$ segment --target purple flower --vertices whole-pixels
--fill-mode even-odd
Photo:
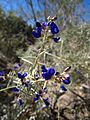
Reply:
[[[70,80],[65,79],[64,81],[63,79],[63,83],[66,84],[70,84]]]
[[[61,85],[60,88],[65,92],[68,90],[63,86],[65,85]]]
[[[35,101],[39,100],[40,96],[40,95],[41,94],[37,93],[35,98],[32,99]]]
[[[27,87],[30,85],[30,80],[26,80],[25,83],[23,81],[23,86],[24,84],[26,88]]]
[[[20,99],[19,97],[18,102],[19,107],[22,106],[23,103],[21,97]]]
[[[32,35],[36,38],[37,38],[41,37],[41,30],[42,32],[41,24],[38,22],[36,22],[36,30],[34,30],[32,31]]]
[[[15,68],[13,69],[16,69],[20,67],[22,65],[19,63],[13,67]]]
[[[23,79],[27,76],[27,73],[26,72],[22,73],[24,74],[18,73],[18,78]]]
[[[43,100],[45,104],[47,108],[50,104],[48,100],[48,98],[44,99]]]
[[[71,80],[70,82],[70,75],[66,74],[65,77],[66,79],[63,80],[63,83],[66,84],[70,84]]]
[[[54,42],[58,43],[60,39],[60,37],[54,38],[56,37],[52,38],[54,41]]]
[[[55,71],[53,67],[51,67],[47,69],[46,68],[44,65],[40,68],[42,68],[42,73],[43,71],[42,76],[45,80],[47,80],[52,79],[50,78],[54,75]]]
[[[11,88],[12,92],[20,93],[20,89],[16,87],[12,87],[14,88]]]
[[[41,31],[42,31],[41,27],[36,27],[36,29],[37,33],[41,35]]]
[[[55,23],[53,22],[51,22],[50,25],[50,29],[52,34],[56,34],[59,33],[59,29]]]
[[[43,65],[41,66],[42,72],[47,72],[47,70],[45,66],[46,65]]]
[[[33,29],[32,34],[35,38],[37,38],[41,37],[41,33],[39,33],[34,30]]]
[[[39,75],[37,74],[36,73],[35,79],[38,80],[39,79]]]
[[[48,26],[48,22],[42,22],[42,28],[44,29]]]

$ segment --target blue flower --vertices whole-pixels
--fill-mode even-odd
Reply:
[[[20,99],[19,97],[18,102],[19,107],[22,106],[23,103],[21,97]]]
[[[65,77],[67,78],[63,80],[63,83],[66,84],[70,84],[71,80],[70,82],[70,76],[67,74]]]
[[[36,22],[36,30],[34,30],[32,31],[32,35],[36,38],[37,38],[41,37],[41,30],[42,32],[41,24],[38,22]]]
[[[37,74],[36,73],[35,79],[38,80],[39,79],[39,75]]]
[[[53,22],[51,22],[50,25],[50,29],[52,34],[56,34],[59,33],[59,29],[55,23]]]
[[[38,27],[36,27],[36,29],[37,33],[41,35],[42,28]]]
[[[20,93],[20,89],[16,87],[12,87],[14,88],[11,88],[12,92]]]
[[[63,79],[63,83],[66,84],[70,84],[70,80],[65,79],[64,81]]]
[[[48,22],[42,22],[42,28],[44,28],[44,29],[48,26]]]
[[[39,33],[34,30],[33,29],[32,34],[35,38],[37,38],[41,37],[41,33]]]
[[[37,93],[35,98],[32,99],[35,101],[39,100],[40,96],[40,95],[41,94]]]
[[[5,73],[6,72],[2,70],[1,72],[0,70],[0,76],[3,76]]]
[[[53,38],[55,37],[51,38],[55,41],[53,42],[57,42],[55,43],[59,42],[60,38],[61,37]]]
[[[27,76],[27,73],[25,72],[22,74],[18,72],[18,78],[23,79]]]
[[[47,70],[45,66],[46,65],[43,65],[41,66],[42,72],[47,72]]]
[[[44,99],[43,100],[45,104],[47,108],[50,104],[48,100],[48,98]]]
[[[20,67],[22,65],[19,63],[13,67],[15,68],[13,69],[16,69]]]
[[[30,84],[30,80],[27,80],[21,84],[24,85],[26,86],[24,87],[28,87]]]
[[[55,71],[53,67],[48,68],[48,71],[45,66],[40,67],[42,68],[42,73],[43,71],[42,76],[45,80],[47,80],[52,79],[50,78],[54,75]]]
[[[60,87],[65,93],[67,90],[62,84]]]
[[[48,68],[48,69],[47,73],[51,76],[53,76],[55,72],[54,68],[52,67]]]

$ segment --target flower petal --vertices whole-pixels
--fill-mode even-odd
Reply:
[[[40,36],[42,35],[33,30],[32,33],[32,35],[36,38],[42,37]]]
[[[57,42],[55,43],[59,42],[60,38],[60,37],[57,38],[51,38],[55,41],[53,42]]]
[[[67,91],[67,90],[62,84],[60,87],[63,91]]]
[[[59,29],[55,23],[53,22],[51,22],[50,25],[51,32],[52,34],[56,34],[59,33]]]

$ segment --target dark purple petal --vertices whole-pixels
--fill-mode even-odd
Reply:
[[[12,88],[11,87],[12,92],[15,92],[20,93],[20,89],[16,87]]]
[[[46,72],[47,73],[43,73],[42,76],[45,80],[47,80],[51,79],[51,75],[50,75]]]
[[[70,84],[70,80],[65,79],[64,81],[63,79],[63,83],[66,84]]]
[[[18,78],[23,79],[27,76],[27,73],[25,71],[24,74],[18,73]]]
[[[42,100],[44,101],[44,102],[47,107],[50,105],[49,100],[48,102],[48,98]]]
[[[16,69],[20,67],[22,65],[19,63],[13,67],[15,68],[13,69]]]
[[[38,22],[36,22],[36,27],[41,27],[41,24]]]
[[[49,67],[47,73],[51,76],[53,76],[55,72],[54,68],[50,67],[50,69]]]
[[[37,101],[38,99],[37,98],[33,98],[33,101]]]
[[[36,38],[42,37],[40,36],[42,35],[33,30],[32,33],[32,35]]]
[[[36,29],[37,33],[41,35],[41,31],[42,29],[38,27],[36,27]]]
[[[40,96],[40,95],[37,93],[36,96],[38,100]]]
[[[40,96],[41,95],[37,93],[35,98],[33,98],[34,101],[39,100]]]
[[[54,75],[55,71],[54,68],[50,67],[52,68],[48,68],[48,71],[45,66],[44,64],[41,68],[43,73],[42,72],[42,77],[46,80],[52,79],[50,78]]]
[[[37,74],[36,73],[35,79],[38,80],[39,79],[39,75]]]
[[[67,91],[67,90],[62,84],[60,87],[63,91]]]
[[[23,77],[25,78],[27,75],[26,71],[25,73],[24,71]]]
[[[60,37],[57,38],[51,38],[55,41],[53,42],[57,42],[55,43],[59,42],[60,38]]]
[[[22,106],[23,102],[22,103],[22,99],[18,99],[18,103],[19,107]]]
[[[65,78],[63,81],[64,84],[70,84],[71,80],[70,82],[70,76],[71,75],[67,74],[66,73]]]
[[[51,22],[50,25],[51,32],[52,34],[56,34],[59,33],[59,29],[55,23],[53,22]]]
[[[43,65],[41,66],[42,72],[47,72],[47,70],[45,66],[46,65]]]
[[[42,27],[46,28],[48,25],[48,23],[46,22],[42,22]]]
[[[22,79],[20,78],[22,78],[22,74],[20,73],[18,73],[18,78]]]

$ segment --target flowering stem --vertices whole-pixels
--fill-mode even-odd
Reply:
[[[45,50],[44,49],[47,42],[46,40],[47,32],[47,30],[44,36],[43,41],[43,42],[40,49],[39,50],[38,54],[35,60],[35,62],[31,69],[31,74],[32,72],[32,71],[36,66],[38,64],[38,60],[40,56],[44,53],[45,53]]]

